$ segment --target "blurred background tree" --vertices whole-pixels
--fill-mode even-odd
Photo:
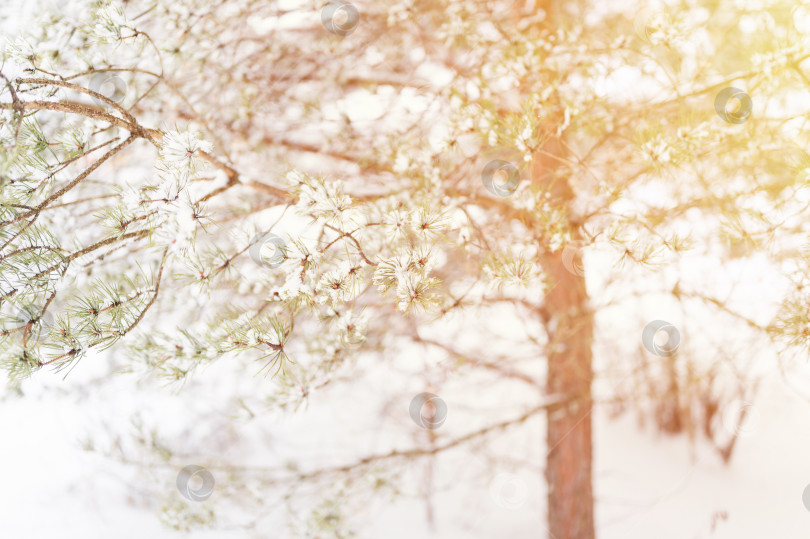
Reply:
[[[79,4],[81,9],[48,14],[6,45],[3,55],[0,258],[3,328],[2,363],[16,385],[44,366],[66,371],[109,347],[128,347],[126,369],[192,390],[207,377],[201,368],[226,359],[228,369],[248,377],[261,371],[260,396],[241,384],[229,392],[232,436],[216,451],[186,443],[188,453],[143,435],[139,442],[177,470],[194,454],[227,483],[215,505],[186,504],[174,495],[164,505],[163,518],[173,526],[220,525],[228,502],[255,510],[245,527],[263,529],[261,510],[269,496],[284,502],[293,535],[346,537],[353,505],[377,491],[401,495],[416,475],[429,522],[434,518],[432,497],[449,473],[442,455],[465,449],[522,473],[545,472],[544,533],[556,539],[595,538],[592,421],[595,402],[617,414],[629,408],[662,431],[712,444],[724,460],[731,458],[746,405],[725,413],[733,403],[750,403],[762,370],[788,367],[808,349],[807,188],[808,16],[791,2],[678,2],[639,10],[619,2],[460,2],[456,0],[336,3],[173,1]],[[255,421],[272,434],[272,412],[301,413],[313,398],[354,411],[333,421],[355,434],[380,421],[375,451],[326,448],[320,456],[246,467],[226,458],[251,445],[239,425]],[[440,428],[421,428],[406,417],[411,398],[426,390],[448,401],[448,417]],[[738,297],[736,279],[754,263],[780,277],[780,298]],[[361,374],[387,384],[376,396]],[[353,389],[351,406],[346,392],[329,393],[337,382]]]

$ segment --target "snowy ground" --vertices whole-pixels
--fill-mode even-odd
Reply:
[[[630,415],[612,421],[599,411],[595,415],[595,469],[599,537],[603,539],[683,538],[806,538],[810,529],[810,512],[802,505],[802,492],[810,482],[810,467],[807,456],[810,449],[810,407],[776,378],[766,384],[730,465],[726,466],[704,445],[691,446],[687,439],[662,437],[640,430]],[[88,364],[79,366],[66,381],[37,379],[25,386],[25,397],[6,396],[0,407],[1,451],[0,536],[12,538],[63,537],[67,538],[144,537],[175,537],[181,535],[162,526],[155,513],[151,490],[144,491],[138,465],[121,463],[80,449],[84,433],[132,431],[127,425],[136,413],[152,420],[160,416],[163,427],[180,426],[189,399],[141,389],[136,396],[131,376],[92,381],[88,371],[106,369]],[[538,465],[534,474],[522,472],[509,491],[510,471],[503,470],[500,487],[492,484],[471,488],[469,482],[436,495],[436,523],[433,533],[426,527],[424,503],[406,498],[393,505],[375,503],[364,514],[370,523],[359,530],[361,538],[545,538],[542,513],[544,488]],[[336,419],[324,406],[313,406],[305,422],[309,425]],[[149,485],[155,490],[173,493],[175,470],[166,470],[164,485]],[[245,531],[194,533],[200,537],[243,537]],[[314,449],[305,435],[298,436],[293,444]],[[281,421],[277,430],[280,436],[293,427]],[[463,463],[466,468],[483,465],[473,459]],[[499,501],[497,488],[505,488]],[[217,377],[214,369],[204,376]]]

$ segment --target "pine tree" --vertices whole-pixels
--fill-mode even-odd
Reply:
[[[91,3],[78,15],[49,13],[3,49],[0,139],[0,304],[3,366],[14,384],[49,366],[66,371],[112,347],[130,350],[130,368],[181,385],[207,364],[247,357],[274,386],[267,409],[297,410],[329,383],[350,383],[357,359],[408,346],[445,356],[421,374],[439,395],[444,381],[485,374],[498,382],[525,385],[536,396],[521,412],[466,431],[433,429],[412,448],[358,457],[354,464],[290,475],[295,482],[341,485],[309,512],[310,533],[347,534],[340,500],[396,481],[385,467],[432,459],[466,444],[496,443],[499,433],[546,415],[545,476],[548,488],[548,534],[556,539],[587,539],[595,537],[591,426],[597,365],[630,373],[613,378],[612,404],[633,407],[667,433],[703,434],[727,461],[737,439],[720,433],[717,414],[733,399],[751,400],[752,376],[728,372],[729,358],[706,361],[699,332],[728,333],[688,323],[647,326],[669,338],[664,346],[645,337],[644,326],[662,316],[633,304],[636,295],[712,312],[747,340],[778,345],[784,358],[810,347],[805,190],[810,169],[803,103],[794,100],[810,86],[810,44],[801,11],[785,0],[749,6],[723,0],[700,6],[690,2],[639,12],[612,12],[597,2],[461,2],[454,0],[290,5],[281,2],[134,1]],[[767,321],[695,278],[693,267],[709,266],[723,274],[765,253],[789,283],[778,314]],[[531,325],[525,337],[491,335],[502,352],[491,358],[463,347],[465,322],[492,315]],[[166,508],[167,522],[208,523],[214,515],[184,505]],[[632,333],[612,334],[616,304],[639,312]],[[377,478],[372,486],[346,479],[354,474]],[[521,359],[530,344],[531,366]]]

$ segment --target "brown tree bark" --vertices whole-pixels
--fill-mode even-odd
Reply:
[[[551,539],[591,539],[595,538],[594,519],[594,502],[592,484],[592,432],[591,411],[593,404],[591,393],[593,317],[590,311],[584,277],[568,271],[562,261],[561,252],[547,254],[543,258],[543,265],[550,278],[551,288],[544,301],[549,316],[546,325],[549,337],[546,391],[550,394],[568,395],[569,399],[559,406],[549,409],[547,415],[547,450],[545,474],[548,488],[548,523]]]
[[[594,502],[592,482],[592,431],[591,410],[593,405],[591,387],[593,379],[592,360],[593,320],[584,276],[566,269],[561,250],[554,252],[542,252],[539,262],[548,278],[549,287],[540,314],[548,335],[546,395],[565,396],[565,402],[547,409],[547,451],[545,473],[548,490],[547,502],[549,539],[595,539]],[[532,158],[531,174],[534,185],[549,196],[548,202],[556,209],[564,209],[566,216],[564,226],[569,232],[572,242],[581,239],[580,224],[573,210],[575,194],[569,180],[570,171],[565,164],[566,149],[557,130],[564,116],[561,101],[555,92],[550,99],[555,104],[544,110],[544,119],[536,126],[542,143]],[[545,12],[544,16],[536,18],[538,39],[555,31],[562,3],[555,0],[537,0],[523,3],[515,12],[515,24],[519,24],[527,9]],[[519,90],[524,96],[537,89],[538,81],[529,74],[520,84]],[[542,230],[538,228],[539,242],[546,246],[549,241]]]
[[[549,290],[544,301],[544,322],[548,337],[546,394],[567,396],[566,402],[547,411],[547,452],[545,473],[548,490],[548,526],[551,539],[595,539],[594,502],[592,482],[592,401],[591,388],[593,379],[592,360],[593,320],[584,275],[566,269],[560,249],[557,253],[546,252],[541,255],[541,264],[548,277]],[[544,125],[539,126],[543,139],[547,141],[533,157],[532,180],[550,195],[549,201],[554,207],[566,209],[566,226],[573,241],[580,240],[580,224],[572,210],[575,194],[569,182],[569,170],[562,166],[565,148],[556,132],[561,119],[560,107],[556,112],[549,114]],[[546,11],[545,23],[549,28],[555,24],[555,0],[539,0],[537,7]]]
[[[566,395],[565,403],[547,410],[547,435],[546,478],[548,489],[548,522],[551,539],[595,539],[594,504],[592,481],[592,401],[591,388],[593,377],[592,360],[593,316],[586,287],[584,271],[573,271],[564,264],[562,250],[553,253],[547,252],[541,256],[541,264],[548,277],[549,289],[544,300],[545,314],[544,321],[548,337],[546,395]],[[555,138],[543,145],[543,155],[537,155],[534,164],[534,181],[539,181],[549,192],[555,206],[570,209],[574,194],[555,157],[562,157],[562,146]],[[566,225],[574,242],[580,239],[579,224],[569,212]]]

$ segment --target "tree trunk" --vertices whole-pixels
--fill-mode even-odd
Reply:
[[[565,403],[547,409],[547,450],[545,475],[548,489],[548,530],[550,539],[595,539],[594,504],[592,481],[592,402],[591,387],[593,378],[592,361],[593,320],[583,272],[567,270],[561,251],[542,253],[540,262],[548,278],[549,289],[544,300],[543,319],[548,336],[546,395],[566,395]],[[553,207],[567,210],[566,227],[573,242],[580,240],[580,223],[571,210],[576,197],[568,181],[571,171],[562,166],[566,151],[557,131],[563,117],[561,101],[555,92],[551,97],[557,104],[547,114],[543,123],[538,128],[545,143],[532,159],[532,182],[550,196],[549,201]],[[558,4],[556,0],[537,0],[533,7],[546,13],[540,28],[553,32],[556,22]]]
[[[544,301],[546,331],[548,335],[546,395],[567,396],[563,404],[549,409],[547,415],[547,452],[545,473],[548,487],[548,522],[551,539],[595,539],[594,504],[592,481],[592,401],[591,388],[593,378],[592,359],[593,319],[583,271],[578,267],[566,267],[562,248],[555,253],[547,252],[541,255],[541,264],[548,277],[549,288]],[[580,224],[572,211],[576,196],[567,178],[571,171],[561,166],[565,150],[558,137],[548,132],[547,141],[533,159],[533,181],[549,193],[552,206],[566,211],[566,227],[573,243],[581,240]],[[550,129],[557,129],[553,120]]]
[[[547,438],[546,477],[548,489],[548,522],[551,539],[591,539],[595,538],[594,519],[594,503],[592,485],[592,432],[591,411],[593,402],[591,394],[593,317],[590,311],[584,277],[567,271],[560,253],[548,253],[544,258],[544,268],[549,274],[552,288],[546,297],[545,304],[549,317],[546,325],[549,333],[547,377],[547,393],[570,396],[565,403],[547,410]]]
[[[594,503],[592,483],[592,401],[591,388],[593,378],[592,361],[593,315],[590,305],[583,270],[570,264],[566,267],[562,248],[555,253],[545,252],[541,257],[541,264],[548,277],[549,289],[544,299],[545,325],[548,336],[546,394],[566,396],[564,403],[547,410],[547,437],[546,476],[548,491],[548,519],[550,539],[594,539]],[[533,164],[533,181],[538,182],[548,190],[553,206],[570,210],[575,197],[564,171],[560,169],[558,160],[551,157],[564,155],[563,145],[553,138],[543,146],[543,155],[536,155]],[[569,212],[566,225],[573,242],[580,240],[579,224]]]

